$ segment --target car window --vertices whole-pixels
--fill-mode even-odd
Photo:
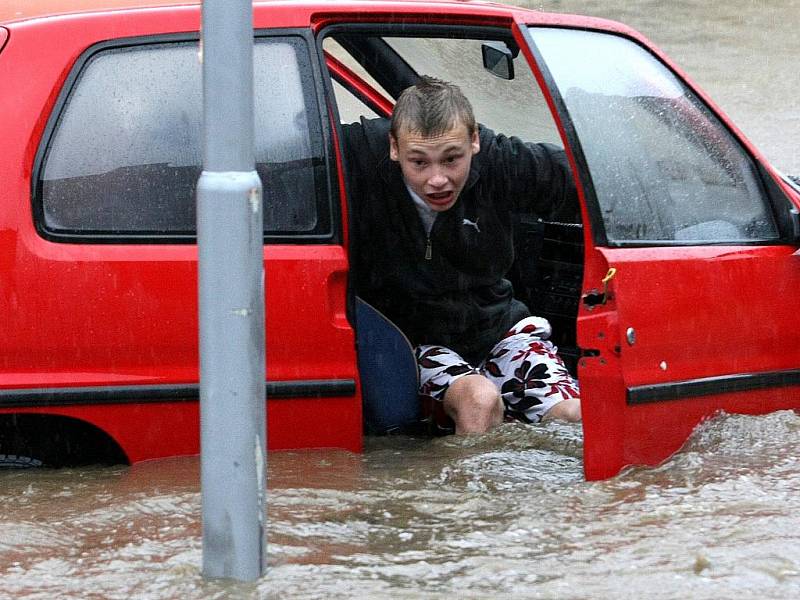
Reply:
[[[481,47],[485,40],[462,38],[422,36],[382,36],[382,38],[418,75],[430,75],[459,85],[469,98],[478,121],[499,133],[516,136],[527,141],[555,143],[561,145],[561,140],[549,109],[529,67],[521,55],[514,60],[515,74],[513,80],[501,80],[486,71],[483,67]],[[331,37],[324,39],[323,48],[343,62],[363,79],[387,97],[392,97],[375,80],[366,69],[345,52]],[[339,91],[336,96],[343,122],[353,122],[362,113],[353,112],[354,105],[347,96]]]
[[[551,114],[539,87],[529,67],[521,54],[514,61],[514,78],[510,80],[499,79],[483,68],[481,47],[484,40],[420,37],[387,37],[386,40],[418,74],[432,75],[456,84],[466,91],[474,110],[477,120],[495,131],[517,136],[526,141],[544,142],[562,144]]]
[[[54,131],[39,174],[38,198],[42,228],[52,234],[98,235],[110,238],[192,236],[195,230],[195,187],[202,168],[202,110],[201,73],[197,42],[175,42],[111,48],[96,53],[85,63],[70,92]],[[331,214],[325,146],[307,48],[301,37],[271,38],[259,38],[254,50],[255,161],[264,185],[264,230],[267,235],[303,237],[331,235]]]
[[[618,36],[596,32],[550,28],[531,28],[531,34],[563,99],[579,139],[594,187],[609,242],[696,243],[754,242],[778,239],[779,235],[753,163],[737,141],[697,97],[660,62],[636,43]]]

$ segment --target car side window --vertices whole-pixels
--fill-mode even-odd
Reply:
[[[589,170],[609,243],[636,243],[652,245],[719,243],[739,243],[778,240],[779,234],[753,162],[733,136],[710,111],[673,73],[643,48],[626,38],[605,33],[551,28],[531,28],[531,34],[553,78],[575,128]]]
[[[99,50],[83,64],[56,123],[39,171],[36,202],[40,229],[55,237],[94,237],[116,241],[131,239],[191,238],[195,231],[195,187],[202,168],[202,108],[201,75],[197,41],[143,44]],[[258,38],[254,49],[255,161],[264,186],[264,234],[279,239],[329,239],[332,234],[332,217],[325,143],[307,44],[300,36]]]

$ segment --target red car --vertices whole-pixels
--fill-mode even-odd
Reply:
[[[800,189],[770,166],[703,92],[640,34],[616,22],[484,4],[479,1],[259,2],[254,7],[255,49],[256,162],[265,190],[264,254],[266,275],[269,448],[337,447],[357,451],[363,446],[362,396],[369,396],[358,367],[356,340],[371,322],[360,320],[348,278],[348,192],[340,143],[340,123],[390,114],[395,97],[422,73],[459,83],[475,106],[478,119],[496,131],[565,147],[579,189],[581,216],[571,222],[554,222],[539,215],[519,215],[513,280],[518,297],[553,323],[561,353],[581,382],[586,478],[611,477],[627,464],[656,464],[678,448],[700,420],[720,410],[752,414],[800,407],[800,330],[796,318],[800,287]],[[126,462],[198,452],[197,260],[194,191],[201,167],[200,5],[180,1],[100,0],[72,4],[54,1],[0,4],[0,315],[0,459],[6,464]],[[413,373],[402,380],[413,390]]]

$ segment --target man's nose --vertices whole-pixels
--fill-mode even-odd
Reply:
[[[441,170],[435,169],[431,174],[428,180],[428,184],[433,187],[441,187],[447,184],[447,177],[443,174]]]

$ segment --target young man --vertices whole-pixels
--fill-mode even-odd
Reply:
[[[513,261],[512,212],[522,210],[555,218],[574,211],[577,204],[573,180],[563,152],[553,145],[524,143],[477,126],[470,104],[457,86],[425,76],[417,84],[405,90],[397,101],[391,121],[380,119],[344,126],[344,136],[353,214],[353,271],[357,293],[395,322],[415,346],[420,375],[420,393],[443,403],[444,410],[455,421],[456,433],[481,433],[502,422],[504,413],[529,423],[546,417],[580,420],[579,389],[548,340],[551,331],[547,320],[531,316],[524,305],[513,298],[512,285],[504,278]]]

